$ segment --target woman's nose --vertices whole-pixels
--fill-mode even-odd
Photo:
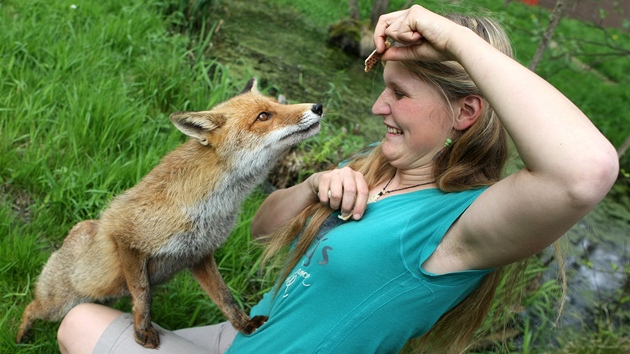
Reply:
[[[385,99],[386,93],[384,90],[379,96],[375,102],[372,107],[372,113],[375,115],[386,115],[390,113],[390,109],[388,104],[387,104]]]

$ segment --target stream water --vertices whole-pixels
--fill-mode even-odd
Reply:
[[[609,194],[604,201],[580,222],[572,228],[566,236],[570,246],[566,250],[566,268],[569,279],[569,288],[566,311],[562,322],[569,327],[584,327],[593,329],[601,320],[609,321],[616,325],[622,325],[630,308],[629,297],[630,283],[630,221],[628,199],[630,190],[619,183]]]

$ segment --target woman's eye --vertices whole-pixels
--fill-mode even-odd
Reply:
[[[391,95],[397,100],[399,100],[407,96],[401,91],[396,88],[392,87],[388,87],[387,90],[388,90],[390,95]]]
[[[271,119],[272,115],[271,113],[265,112],[261,112],[257,117],[256,121],[266,121],[270,119]]]

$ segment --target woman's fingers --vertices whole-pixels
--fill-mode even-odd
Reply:
[[[334,210],[340,210],[341,216],[345,219],[352,217],[356,219],[360,218],[364,213],[367,202],[367,196],[369,191],[363,175],[362,174],[347,167],[323,173],[318,177],[318,195],[321,203],[327,205]]]
[[[400,17],[404,10],[399,11],[381,15],[375,27],[374,34],[374,42],[378,53],[382,53],[385,49],[385,43],[387,39],[386,31],[397,18]]]
[[[355,195],[352,207],[348,207],[345,211],[342,205],[342,215],[345,216],[350,217],[350,215],[356,220],[360,219],[363,215],[365,211],[367,204],[369,189],[363,175],[357,172],[359,178],[357,178],[356,183],[356,190],[353,194]]]
[[[374,40],[378,53],[383,53],[382,60],[412,60],[435,61],[452,60],[446,50],[446,45],[452,29],[456,26],[453,22],[418,5],[414,5],[409,9],[383,15],[379,20],[375,29]],[[385,51],[385,41],[390,38],[403,46],[395,46]]]

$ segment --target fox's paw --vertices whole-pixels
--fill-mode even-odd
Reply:
[[[16,342],[17,344],[21,344],[26,342],[29,341],[29,333],[23,330],[20,330],[17,335],[16,338]]]
[[[245,325],[242,331],[245,334],[251,334],[261,326],[268,320],[268,316],[256,316],[252,318],[245,324]]]
[[[135,330],[134,335],[136,342],[146,348],[153,349],[158,348],[160,343],[158,331],[154,327],[150,327],[146,329]]]

